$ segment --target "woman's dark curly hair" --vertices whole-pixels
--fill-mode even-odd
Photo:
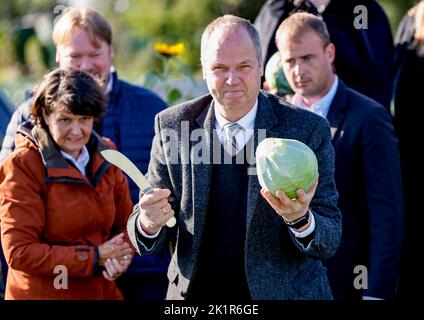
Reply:
[[[36,86],[31,106],[31,113],[35,120],[43,126],[46,127],[43,117],[43,110],[47,116],[52,113],[58,105],[65,105],[72,114],[79,115],[93,116],[96,122],[102,117],[106,109],[106,104],[104,92],[96,81],[89,75],[81,71],[73,69],[62,69],[58,68],[45,75],[40,83]]]

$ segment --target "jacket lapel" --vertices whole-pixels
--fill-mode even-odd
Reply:
[[[199,235],[202,235],[208,208],[212,169],[212,161],[211,156],[212,152],[213,130],[215,128],[214,123],[215,120],[213,103],[211,103],[204,110],[196,120],[196,129],[204,130],[201,139],[192,142],[190,152],[192,157],[194,150],[202,150],[202,152],[209,152],[208,161],[196,164],[192,163],[191,167],[193,179],[193,187],[192,192],[194,209],[193,207],[194,217],[194,234],[196,238],[193,239],[195,248],[199,249],[200,241]],[[193,156],[190,160],[193,161]]]
[[[331,127],[331,131],[332,139],[333,143],[343,136],[343,130],[341,129],[344,121],[346,117],[347,97],[347,88],[339,77],[339,82],[338,87],[336,93],[332,102],[327,116],[327,120],[329,121]]]

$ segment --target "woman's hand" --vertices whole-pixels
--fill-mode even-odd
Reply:
[[[105,262],[104,267],[105,265],[105,270],[103,271],[103,275],[106,279],[110,281],[114,281],[115,280],[125,272],[130,264],[132,259],[132,255],[131,257],[127,259],[123,259],[119,261],[115,258],[110,259],[108,258]]]
[[[127,260],[131,261],[132,257],[132,250],[129,244],[124,241],[124,233],[120,233],[109,240],[98,246],[99,254],[99,260],[98,264],[101,266],[105,266],[106,259],[110,259],[115,258],[120,261]]]

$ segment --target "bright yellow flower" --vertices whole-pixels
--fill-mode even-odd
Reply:
[[[185,44],[181,42],[169,45],[169,44],[159,42],[155,42],[154,47],[155,51],[165,56],[169,56],[180,55],[184,53],[185,49]]]

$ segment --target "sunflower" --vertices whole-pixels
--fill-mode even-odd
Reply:
[[[170,44],[159,42],[155,42],[154,47],[155,51],[162,55],[169,57],[171,56],[180,55],[184,53],[185,49],[185,44],[181,42],[179,42],[174,44]]]

